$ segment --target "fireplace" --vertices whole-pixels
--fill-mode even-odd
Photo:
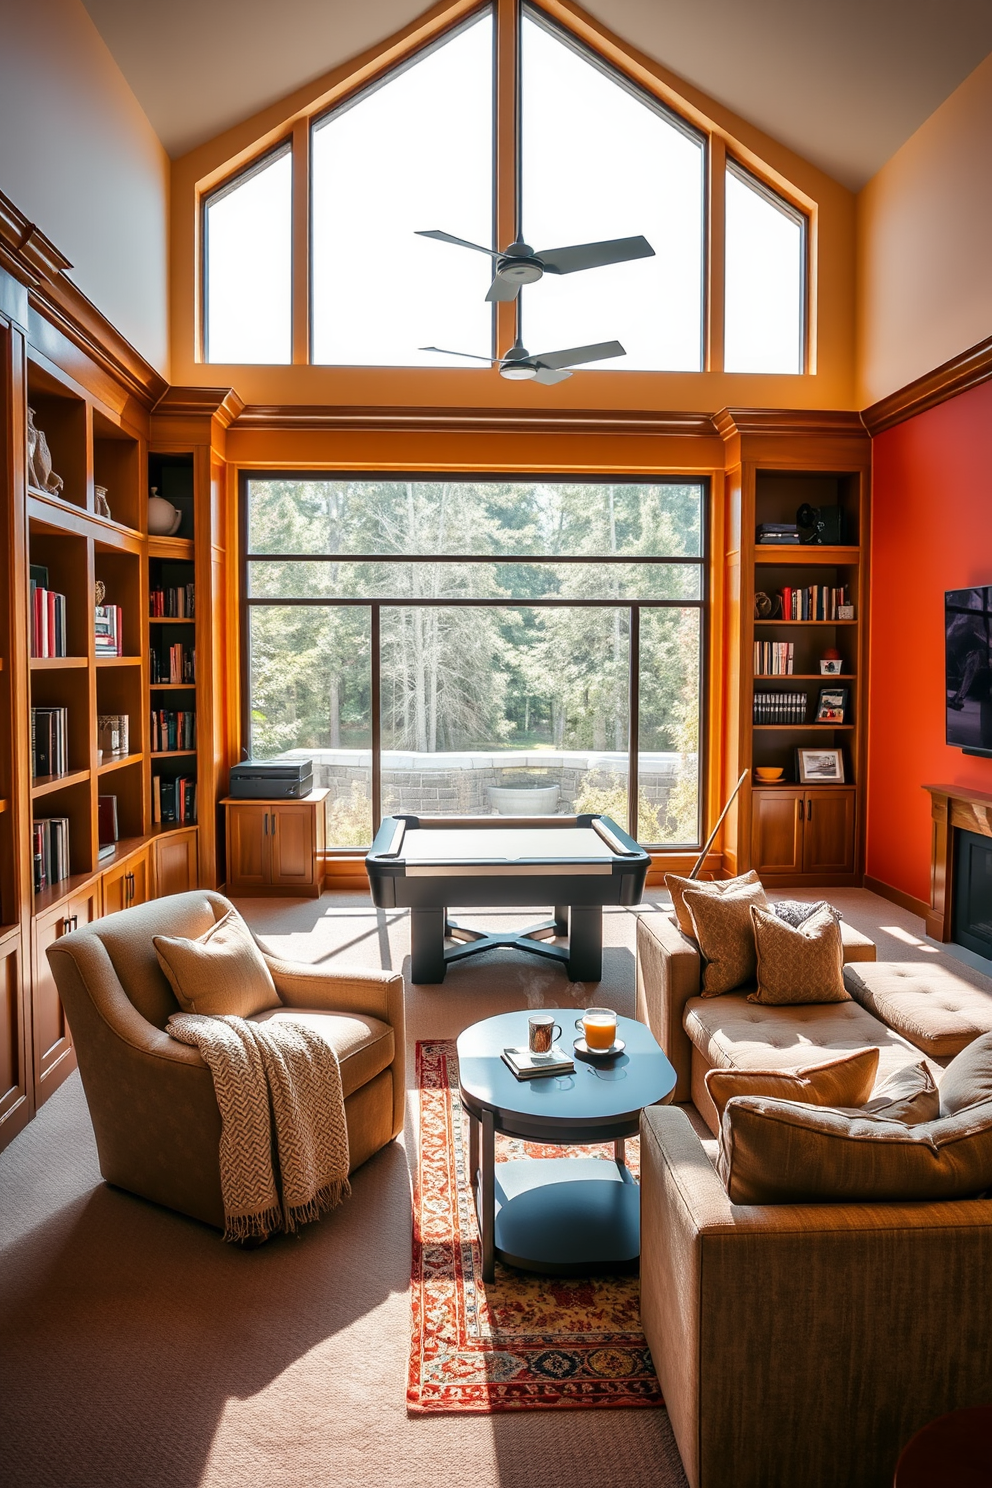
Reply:
[[[986,958],[992,959],[992,795],[965,786],[935,785],[924,787],[932,797],[931,905],[926,917],[926,931],[934,940],[957,942]]]

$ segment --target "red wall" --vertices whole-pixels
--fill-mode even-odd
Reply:
[[[992,584],[992,383],[985,383],[878,436],[873,446],[867,874],[928,903],[931,841],[930,798],[920,787],[926,783],[964,783],[992,793],[992,761],[968,757],[944,744],[945,713],[943,596],[946,589]]]

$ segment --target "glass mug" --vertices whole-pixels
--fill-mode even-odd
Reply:
[[[576,1020],[575,1028],[583,1034],[588,1050],[596,1052],[605,1052],[613,1047],[617,1036],[617,1013],[611,1009],[594,1007],[585,1010],[581,1018]]]
[[[528,1045],[530,1052],[537,1054],[547,1054],[551,1051],[555,1038],[560,1038],[562,1031],[560,1026],[556,1023],[553,1015],[546,1013],[533,1014],[529,1019],[528,1030]]]

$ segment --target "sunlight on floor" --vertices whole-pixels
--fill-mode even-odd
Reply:
[[[940,954],[939,949],[935,946],[929,944],[898,926],[880,926],[879,930],[906,944],[911,945],[925,951],[929,954]]]

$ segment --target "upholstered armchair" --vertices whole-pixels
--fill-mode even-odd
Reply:
[[[101,1173],[107,1182],[223,1229],[224,1222],[219,1165],[220,1117],[210,1072],[197,1049],[173,1040],[165,1030],[167,1019],[180,1009],[153,946],[153,935],[200,937],[233,906],[221,894],[203,889],[159,899],[105,917],[62,938],[48,949],[50,963],[72,1032],[82,1081],[97,1141]],[[305,1013],[329,1034],[341,1065],[352,1172],[397,1135],[403,1126],[405,1094],[405,1029],[403,980],[400,974],[332,969],[264,956],[285,1008]]]

